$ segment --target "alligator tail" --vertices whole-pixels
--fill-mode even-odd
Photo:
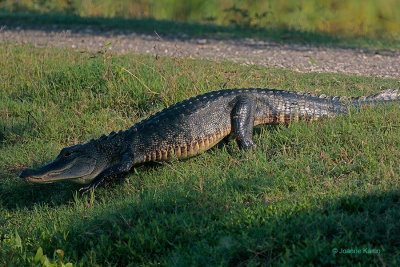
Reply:
[[[387,103],[394,102],[398,101],[400,105],[400,95],[399,88],[395,88],[397,89],[388,89],[372,95],[359,97],[351,98],[353,105],[353,106],[357,107],[361,106],[370,105],[374,106],[381,103]]]
[[[400,100],[399,88],[395,88],[397,89],[388,89],[373,95],[368,96],[366,99],[366,100],[375,101],[379,101],[377,102],[384,101],[396,101]]]

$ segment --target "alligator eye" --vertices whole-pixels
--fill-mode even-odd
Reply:
[[[65,153],[64,156],[64,157],[68,157],[73,154],[73,151],[69,151]]]

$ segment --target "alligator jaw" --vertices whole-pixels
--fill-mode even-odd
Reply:
[[[96,165],[96,160],[92,158],[84,157],[76,158],[70,162],[66,163],[60,163],[57,159],[49,163],[44,165],[37,169],[26,169],[21,172],[19,176],[27,181],[37,183],[50,183],[65,180],[69,180],[73,182],[82,183],[89,183],[94,177],[93,173]]]
[[[63,172],[59,171],[50,172],[44,175],[38,175],[34,173],[37,172],[33,169],[24,169],[19,175],[19,177],[25,179],[26,181],[40,183],[51,183],[57,180],[53,180],[47,178],[50,176],[55,175],[62,173]]]

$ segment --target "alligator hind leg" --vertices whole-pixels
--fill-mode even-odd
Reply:
[[[234,136],[237,140],[239,147],[244,149],[248,149],[256,147],[256,144],[253,142],[252,137],[254,125],[255,115],[255,98],[250,95],[243,95],[238,98],[236,104],[233,109],[231,115],[231,120],[232,132]]]

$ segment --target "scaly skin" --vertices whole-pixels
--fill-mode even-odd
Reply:
[[[398,89],[389,89],[373,96],[355,98],[319,96],[288,91],[251,88],[214,91],[188,99],[167,108],[136,124],[128,130],[110,134],[82,145],[78,145],[63,149],[54,161],[41,167],[36,170],[28,169],[21,172],[20,177],[32,182],[51,182],[61,180],[68,180],[89,185],[83,188],[84,192],[94,189],[105,181],[128,171],[134,166],[145,162],[167,160],[173,158],[183,159],[194,156],[211,148],[225,137],[231,134],[236,138],[240,147],[246,149],[255,147],[252,137],[253,127],[259,124],[285,124],[293,121],[304,120],[314,120],[324,117],[328,117],[349,112],[349,108],[357,108],[364,105],[399,101]]]

